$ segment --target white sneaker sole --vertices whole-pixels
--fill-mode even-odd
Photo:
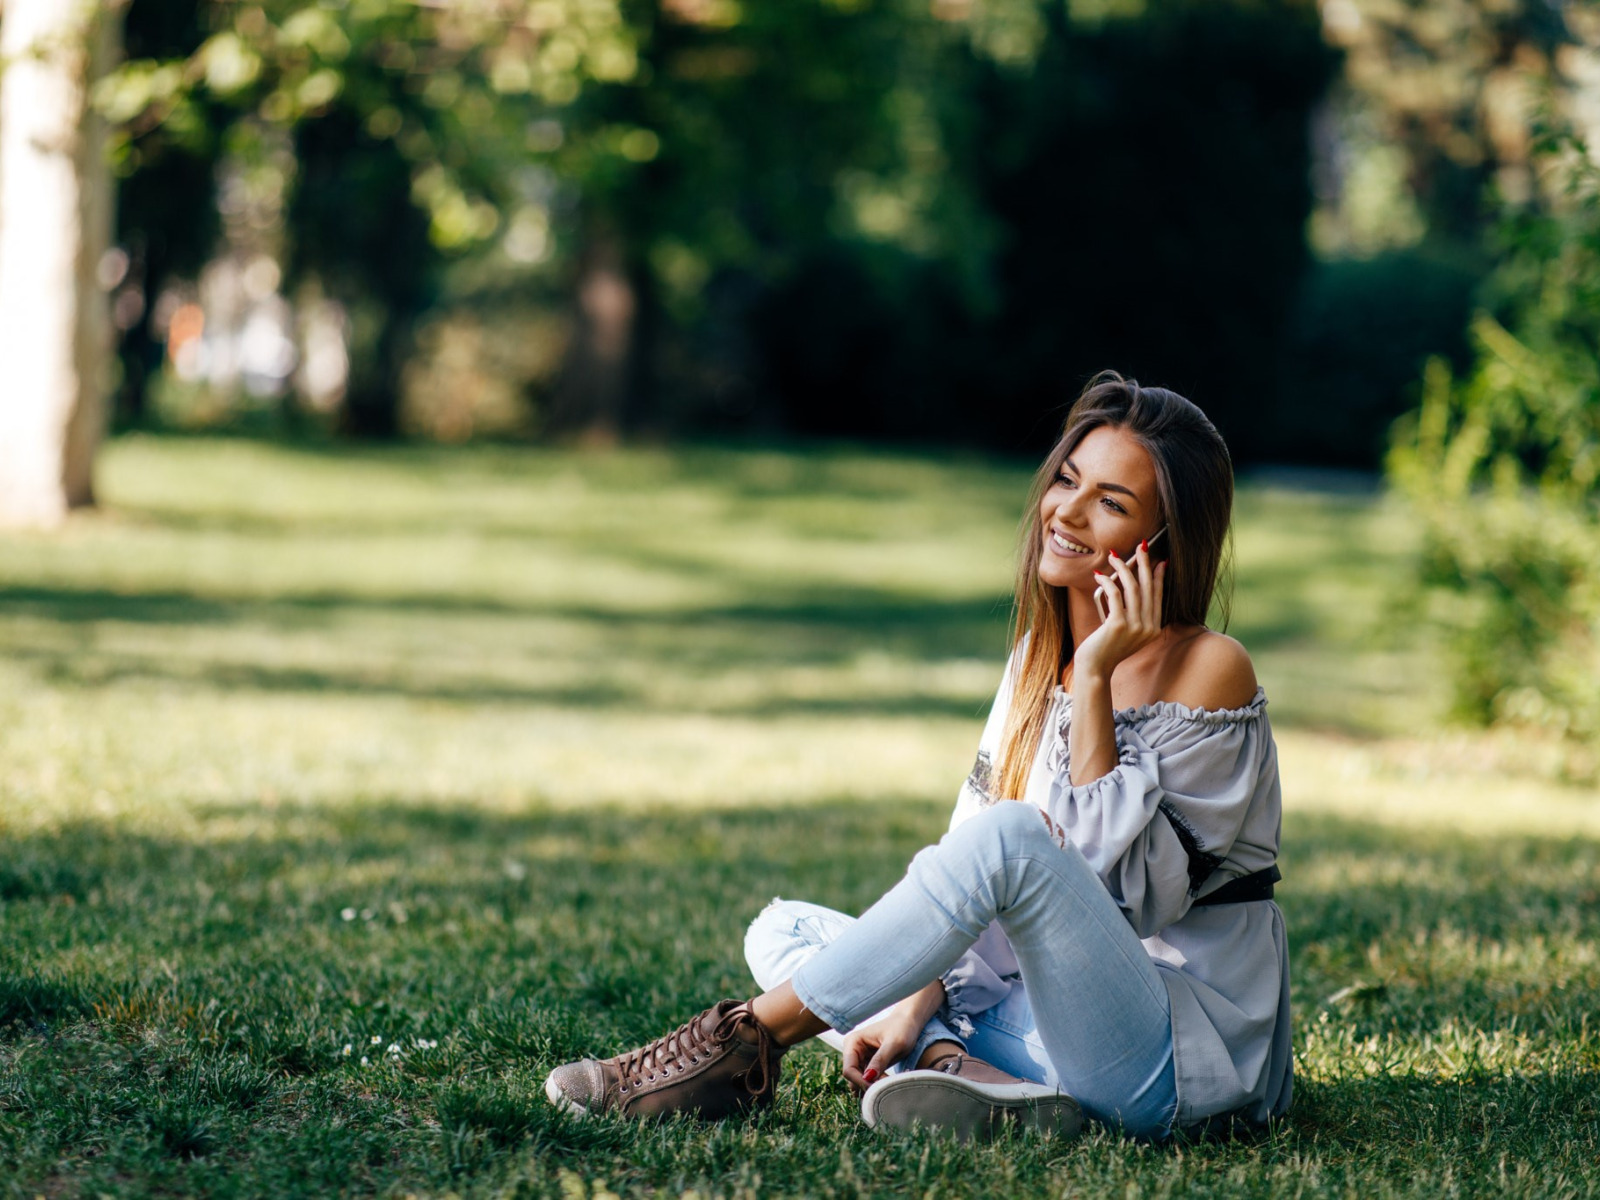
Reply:
[[[872,1085],[862,1099],[862,1118],[870,1128],[909,1129],[916,1125],[951,1130],[960,1141],[988,1140],[1007,1127],[1032,1128],[1051,1136],[1070,1138],[1081,1130],[1083,1119],[1080,1106],[1073,1098],[1049,1086],[1026,1082],[1007,1084],[981,1084],[933,1070],[917,1070],[890,1076]]]

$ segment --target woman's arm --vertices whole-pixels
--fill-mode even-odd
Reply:
[[[1151,566],[1147,552],[1142,549],[1128,563],[1113,559],[1116,577],[1107,576],[1100,593],[1105,596],[1109,613],[1099,628],[1079,645],[1074,655],[1072,683],[1073,710],[1069,739],[1071,783],[1082,786],[1113,771],[1119,759],[1111,695],[1111,677],[1116,665],[1161,634],[1160,619],[1165,562]],[[1255,696],[1258,684],[1249,655],[1235,639],[1207,630],[1185,641],[1161,682],[1162,697],[1198,709],[1230,709],[1245,706]]]
[[[1277,761],[1261,700],[1227,710],[1189,711],[1182,705],[1156,710],[1118,731],[1119,759],[1112,769],[1087,783],[1076,784],[1060,772],[1053,778],[1045,808],[1060,830],[1056,841],[1077,847],[1143,938],[1182,917],[1198,889],[1231,851],[1242,826],[1257,803],[1277,804]]]
[[[945,989],[940,979],[898,1002],[881,1020],[859,1027],[846,1036],[843,1051],[843,1073],[855,1091],[863,1091],[890,1066],[904,1058],[915,1045],[924,1028],[945,1002]]]
[[[1069,734],[1070,775],[1072,784],[1081,786],[1108,774],[1119,762],[1111,697],[1111,675],[1117,665],[1160,635],[1165,561],[1153,565],[1143,544],[1128,564],[1112,555],[1111,564],[1117,575],[1101,577],[1107,580],[1100,590],[1109,611],[1099,627],[1075,648],[1072,669],[1072,719]]]
[[[1072,683],[1072,719],[1069,731],[1070,778],[1073,784],[1082,785],[1104,776],[1116,767],[1119,757],[1115,734],[1109,676],[1075,665]]]

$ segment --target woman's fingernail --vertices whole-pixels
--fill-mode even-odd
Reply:
[[[874,1068],[868,1068],[863,1073],[863,1079],[869,1083],[874,1082],[879,1076],[878,1070]]]
[[[1119,557],[1114,549],[1108,550],[1108,557],[1115,559]]]
[[[1148,552],[1148,540],[1141,540],[1140,547],[1140,552]]]

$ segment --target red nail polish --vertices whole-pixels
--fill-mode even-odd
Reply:
[[[1147,540],[1142,540],[1140,544],[1140,552],[1148,552],[1148,544]]]
[[[869,1083],[874,1082],[879,1076],[879,1072],[873,1068],[868,1068],[863,1074],[863,1079]]]
[[[1114,549],[1108,550],[1108,557],[1114,559],[1119,557]]]

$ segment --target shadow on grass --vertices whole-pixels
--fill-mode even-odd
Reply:
[[[432,593],[381,596],[329,592],[229,599],[184,592],[119,592],[107,589],[13,586],[0,589],[0,615],[52,620],[70,624],[110,621],[169,625],[246,623],[295,627],[340,611],[413,613],[428,617],[492,617],[582,620],[609,626],[694,627],[716,622],[790,624],[846,631],[860,626],[862,638],[897,629],[924,636],[932,647],[953,630],[981,625],[986,634],[1003,625],[1010,612],[1010,596],[998,595],[949,599],[913,598],[892,589],[829,587],[772,589],[772,601],[663,610],[618,608],[533,601],[521,603],[488,597]]]
[[[439,637],[448,637],[449,620],[478,618],[558,622],[592,630],[597,646],[630,647],[668,677],[792,666],[827,667],[850,663],[864,655],[897,655],[915,663],[965,658],[1001,660],[1008,603],[1003,597],[912,601],[892,592],[869,589],[818,589],[761,602],[645,614],[560,604],[523,604],[448,595],[370,598],[332,593],[265,599],[222,600],[177,592],[121,594],[109,590],[32,587],[0,591],[0,618],[33,618],[64,627],[120,622],[170,628],[232,626],[294,631],[392,613],[441,623]],[[388,667],[318,667],[188,660],[151,653],[123,654],[101,646],[87,652],[78,638],[65,636],[10,648],[7,658],[30,666],[50,683],[101,688],[128,679],[192,683],[223,690],[401,697],[472,704],[524,704],[574,709],[649,708],[653,702],[631,681],[617,682],[594,670],[580,684],[519,683],[500,672],[493,677],[410,675],[405,658],[391,655]],[[760,719],[804,715],[980,716],[990,697],[914,691],[881,696],[771,694],[739,702],[739,714]],[[657,706],[674,712],[722,710],[679,697]]]

